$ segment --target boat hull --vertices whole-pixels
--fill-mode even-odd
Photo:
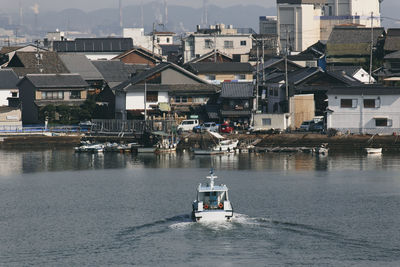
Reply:
[[[218,222],[231,221],[231,220],[233,216],[233,211],[217,210],[210,210],[208,211],[193,211],[192,214],[192,219],[197,222]]]
[[[382,152],[382,148],[365,148],[366,153],[369,154],[381,154]]]

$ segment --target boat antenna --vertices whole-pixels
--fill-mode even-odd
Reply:
[[[216,176],[214,176],[214,170],[212,167],[210,171],[210,176],[207,176],[208,179],[210,179],[210,187],[213,188],[214,186],[214,179],[219,178]]]

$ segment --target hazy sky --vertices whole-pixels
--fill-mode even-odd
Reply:
[[[0,0],[1,11],[6,12],[17,12],[20,1],[25,13],[36,3],[39,5],[39,11],[59,10],[67,8],[76,8],[84,10],[91,10],[103,8],[114,7],[114,8],[118,6],[118,0],[67,0],[69,1],[59,0]],[[253,4],[260,5],[266,7],[274,7],[277,0],[208,0],[208,2],[214,4],[222,6],[224,5]],[[175,4],[200,7],[202,4],[202,0],[167,0],[169,5]],[[123,5],[130,5],[144,3],[153,2],[154,0],[123,0]],[[384,6],[398,7],[400,9],[400,0],[384,0]],[[164,0],[156,0],[161,3]]]

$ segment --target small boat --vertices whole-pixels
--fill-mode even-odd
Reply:
[[[382,152],[382,148],[365,148],[366,153],[369,154],[381,154]]]
[[[238,146],[239,141],[237,140],[233,140],[227,139],[229,140],[222,140],[226,138],[217,133],[213,132],[206,132],[209,134],[215,137],[218,141],[216,144],[209,149],[203,150],[197,150],[199,149],[194,150],[194,154],[197,155],[213,155],[229,153],[234,153],[236,150]]]
[[[197,199],[192,203],[193,208],[192,215],[193,220],[197,222],[220,221],[231,221],[233,214],[233,208],[229,200],[228,193],[228,189],[226,185],[214,185],[214,180],[219,177],[215,176],[213,170],[210,171],[210,176],[205,177],[210,180],[208,184],[199,184],[197,191]]]

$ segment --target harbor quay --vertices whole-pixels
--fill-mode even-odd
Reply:
[[[323,146],[329,149],[329,152],[361,152],[370,147],[382,148],[382,151],[386,153],[394,153],[400,151],[400,138],[396,135],[349,135],[329,136],[322,134],[311,133],[271,134],[234,133],[222,135],[226,139],[239,140],[238,150],[244,150],[252,152],[296,152]],[[128,135],[124,136],[110,135],[65,134],[63,135],[21,135],[15,136],[5,135],[0,138],[0,148],[9,149],[17,149],[26,148],[35,149],[42,148],[73,147],[77,146],[82,142],[88,142],[94,144],[114,143],[123,144],[133,143],[142,145],[144,137],[141,135]],[[213,136],[206,133],[185,133],[178,136],[177,151],[191,151],[195,149],[203,149],[213,146],[217,141]]]

